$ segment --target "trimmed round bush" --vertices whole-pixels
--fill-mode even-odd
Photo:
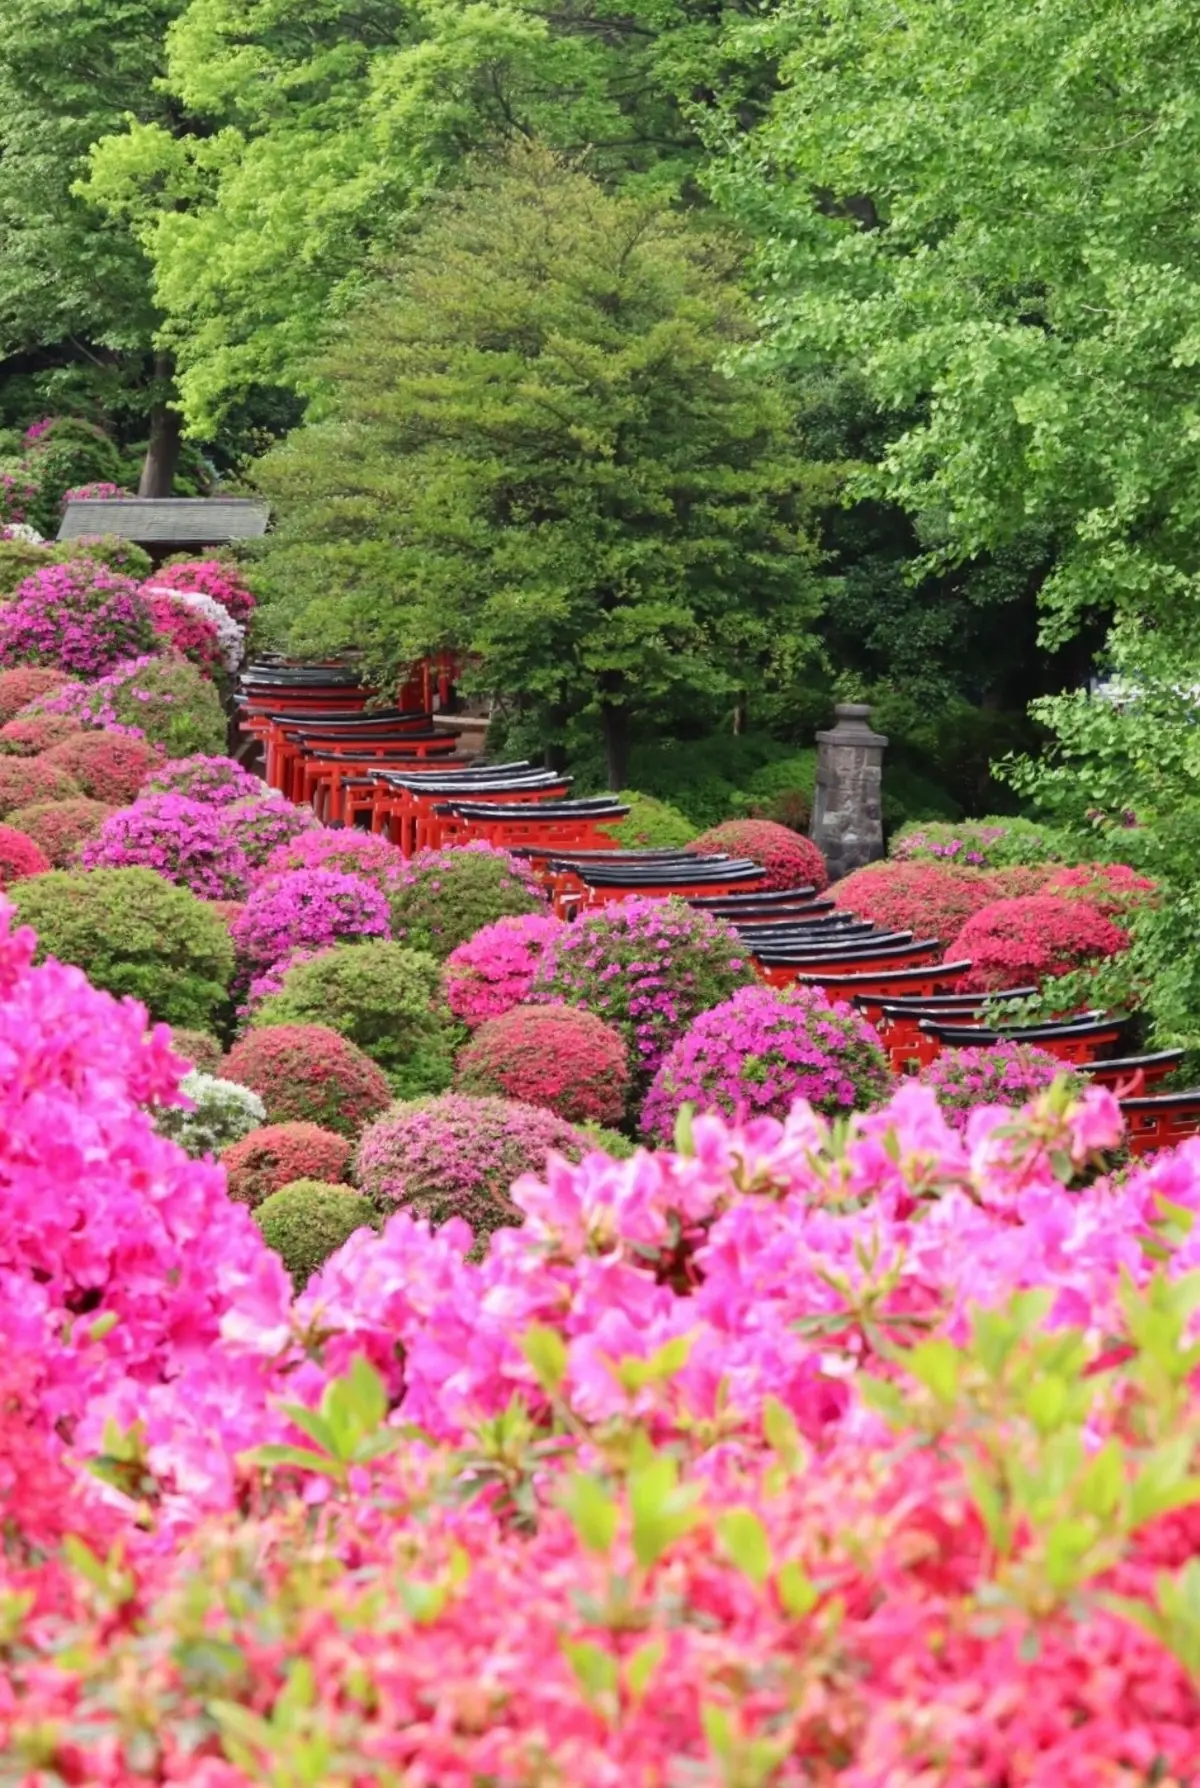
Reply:
[[[226,1000],[234,951],[226,928],[192,893],[143,868],[71,872],[56,871],[16,883],[8,893],[22,922],[37,932],[39,961],[51,956],[81,968],[95,987],[141,1000],[153,1018],[170,1024],[208,1030]]]
[[[248,890],[249,864],[227,833],[220,810],[173,794],[153,795],[119,810],[106,819],[98,835],[80,847],[80,864],[85,868],[149,867],[167,880],[190,888],[197,896],[208,901],[236,900]]]
[[[303,870],[275,876],[252,891],[232,930],[240,968],[248,979],[267,970],[298,949],[322,950],[337,942],[388,937],[389,925],[388,905],[381,893],[363,878],[328,870]]]
[[[330,1184],[347,1180],[352,1150],[347,1138],[313,1123],[293,1121],[266,1125],[222,1150],[220,1159],[226,1173],[229,1197],[254,1209],[278,1189],[299,1179],[316,1179]]]
[[[570,1123],[619,1124],[624,1112],[630,1080],[625,1042],[617,1031],[584,1008],[548,1004],[520,1006],[482,1025],[457,1057],[455,1090],[472,1095],[495,1095],[543,1107]]]
[[[374,1228],[377,1218],[368,1200],[344,1184],[331,1184],[312,1178],[295,1181],[270,1195],[253,1214],[265,1243],[281,1258],[298,1294],[310,1278],[357,1230]]]
[[[36,712],[71,714],[86,726],[111,731],[133,731],[158,746],[169,759],[200,753],[217,754],[225,748],[228,725],[216,688],[191,663],[175,653],[129,659],[95,683],[75,682],[62,685],[31,704]]]
[[[317,827],[278,844],[265,861],[264,878],[297,870],[323,869],[361,876],[385,893],[404,873],[407,861],[397,847],[384,837],[350,828],[331,828]]]
[[[668,849],[687,846],[696,838],[698,828],[682,813],[668,803],[634,791],[621,791],[615,799],[630,807],[630,813],[617,825],[605,828],[620,849]]]
[[[519,1225],[523,1217],[509,1195],[513,1182],[527,1172],[542,1173],[551,1152],[577,1162],[587,1151],[587,1141],[578,1131],[549,1112],[514,1100],[453,1094],[395,1105],[362,1135],[353,1166],[354,1181],[383,1217],[403,1209],[437,1227],[455,1217],[468,1223],[479,1243],[498,1227]]]
[[[726,854],[732,857],[746,858],[762,866],[766,878],[762,886],[768,890],[781,890],[810,885],[820,892],[828,885],[828,871],[820,851],[812,841],[782,825],[763,819],[730,820],[703,833],[695,840],[693,848],[700,854]]]
[[[155,637],[149,606],[133,581],[90,559],[81,558],[42,567],[21,583],[0,611],[0,663],[10,667],[20,664],[48,666],[82,678],[97,678],[112,670],[117,663],[153,649]]]
[[[219,632],[211,619],[175,597],[171,592],[151,588],[142,593],[154,632],[167,648],[184,656],[209,680],[222,679],[227,671]]]
[[[80,785],[65,768],[46,757],[28,758],[0,758],[0,816],[6,817],[21,808],[44,802],[65,800],[81,794]]]
[[[155,1125],[159,1132],[176,1141],[192,1159],[217,1154],[225,1147],[240,1140],[265,1122],[265,1108],[257,1093],[238,1083],[193,1067],[180,1081],[180,1091],[192,1102],[193,1110],[172,1106],[162,1108],[155,1113]]]
[[[193,754],[187,757],[157,763],[145,777],[138,792],[140,797],[162,794],[171,794],[216,807],[226,807],[247,799],[259,799],[266,791],[261,779],[245,770],[232,758],[222,755]]]
[[[263,998],[250,1019],[253,1027],[322,1023],[349,1039],[374,1060],[387,1075],[394,1091],[404,1098],[442,1090],[450,1084],[453,1071],[453,1028],[442,990],[440,967],[430,955],[387,940],[334,946],[288,968],[278,992]]]
[[[0,888],[6,888],[21,879],[46,873],[51,867],[50,861],[32,838],[18,829],[8,825],[0,825]]]
[[[220,1066],[224,1055],[224,1050],[219,1040],[211,1033],[185,1027],[172,1027],[172,1048],[176,1054],[190,1063],[192,1067],[208,1075],[214,1075]]]
[[[321,824],[310,808],[293,804],[280,794],[266,791],[260,782],[258,793],[251,798],[240,799],[220,809],[222,824],[256,875],[260,875],[262,867],[283,843],[316,833]]]
[[[1083,1087],[1081,1077],[1067,1072],[1062,1061],[1048,1052],[1018,1041],[1006,1041],[983,1048],[946,1048],[933,1063],[926,1066],[919,1075],[920,1082],[932,1089],[951,1128],[965,1129],[970,1111],[980,1106],[1003,1106],[1017,1108],[1031,1101],[1065,1074],[1075,1087]]]
[[[1036,984],[1109,959],[1129,947],[1126,933],[1084,900],[1041,895],[993,902],[969,919],[947,950],[945,961],[969,959],[973,966],[960,980],[964,991],[988,992]]]
[[[413,948],[427,950],[442,961],[460,944],[503,916],[546,911],[546,898],[526,865],[508,853],[478,841],[464,846],[421,852],[405,864],[389,893],[393,935]]]
[[[0,727],[0,754],[28,757],[40,755],[76,735],[83,735],[80,723],[69,716],[36,715],[28,717],[17,717]]]
[[[19,667],[0,671],[0,721],[6,722],[18,716],[28,704],[48,694],[68,681],[63,671],[47,667]]]
[[[236,1043],[223,1064],[226,1075],[257,1092],[264,1102],[268,1124],[296,1121],[312,1123],[352,1139],[393,1101],[391,1087],[379,1067],[360,1049],[325,1024],[278,1026],[251,1031]]]
[[[662,1061],[644,1105],[640,1127],[649,1138],[670,1144],[680,1108],[688,1104],[700,1111],[717,1111],[740,1120],[763,1116],[784,1119],[797,1099],[806,1101],[826,1118],[866,1109],[887,1096],[892,1081],[887,1059],[873,1028],[848,1004],[830,1002],[818,989],[799,986],[783,990],[756,986],[744,988],[697,1018]]]
[[[1044,893],[1060,898],[1082,899],[1112,921],[1120,923],[1153,898],[1157,888],[1156,882],[1124,864],[1091,863],[1076,866],[1052,868],[1045,882]]]
[[[135,800],[148,774],[161,763],[161,753],[144,739],[93,731],[81,731],[49,749],[47,759],[71,775],[87,798],[122,806]]]
[[[938,861],[959,866],[991,869],[1042,864],[1052,860],[1070,862],[1074,854],[1069,841],[1053,829],[1017,817],[984,818],[974,822],[915,822],[900,829],[891,840],[888,857],[902,861]]]
[[[666,1052],[699,1014],[726,999],[753,978],[744,947],[730,925],[677,899],[633,898],[589,912],[561,930],[545,952],[530,990],[530,1003],[559,1003],[587,1008],[617,1029],[626,1042],[635,1089],[644,1092]]]
[[[217,601],[235,621],[242,625],[247,623],[256,606],[255,599],[245,583],[239,567],[230,562],[215,558],[198,560],[188,559],[169,562],[154,573],[153,582],[156,588],[198,592]]]
[[[893,930],[910,930],[918,939],[937,938],[944,945],[958,934],[968,919],[999,896],[996,879],[979,870],[957,869],[937,863],[916,861],[873,864],[853,872],[835,885],[833,896],[837,907]]]
[[[113,805],[79,796],[71,799],[37,803],[16,810],[8,817],[12,826],[28,835],[44,853],[54,868],[70,868],[76,863],[80,844],[98,833],[106,818],[117,810]]]
[[[444,978],[449,1006],[454,1015],[472,1029],[524,1003],[545,950],[563,928],[563,922],[550,913],[534,913],[503,918],[485,927],[451,953],[445,965]]]

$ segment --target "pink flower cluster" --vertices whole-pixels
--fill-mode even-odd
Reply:
[[[111,481],[98,481],[73,487],[65,491],[62,498],[63,506],[73,500],[116,500],[130,497],[132,493],[127,489]]]
[[[197,754],[165,762],[150,775],[143,786],[145,794],[175,794],[213,806],[227,806],[243,800],[261,798],[265,793],[265,786],[261,779],[245,770],[228,756]]]
[[[263,866],[281,850],[305,837],[323,835],[319,822],[310,808],[296,805],[258,782],[258,793],[241,798],[225,809],[226,824],[255,875],[261,875]]]
[[[764,871],[761,887],[767,890],[785,890],[811,885],[820,893],[828,884],[828,871],[820,849],[809,839],[774,821],[751,818],[727,821],[701,834],[690,848],[702,855],[724,854],[734,858],[746,858],[761,865]]]
[[[152,869],[168,881],[185,886],[203,900],[238,900],[248,889],[249,865],[226,818],[226,811],[175,793],[149,794],[106,818],[97,835],[82,845],[79,860],[83,869],[143,867]]]
[[[235,621],[244,626],[255,609],[255,598],[240,577],[236,567],[220,559],[184,561],[165,565],[154,573],[154,587],[201,593],[217,601]]]
[[[23,524],[26,520],[29,504],[36,500],[38,492],[37,485],[22,474],[0,470],[0,523]]]
[[[150,612],[135,583],[99,563],[81,559],[42,567],[18,585],[10,602],[0,609],[0,664],[52,665],[82,679],[98,679],[123,660],[148,648],[154,638]]]
[[[172,649],[188,659],[210,679],[217,679],[224,674],[226,668],[221,639],[214,624],[200,612],[172,598],[168,592],[145,591],[143,599],[149,611],[155,633]]]
[[[263,872],[266,877],[300,869],[329,869],[362,877],[386,893],[397,884],[404,872],[406,861],[400,851],[384,837],[352,829],[314,827],[276,847],[267,858]]]
[[[232,930],[241,971],[246,980],[275,966],[297,949],[321,950],[338,941],[389,936],[388,903],[375,887],[358,876],[320,869],[294,871],[272,877],[253,890]]]
[[[524,1003],[545,950],[562,930],[562,921],[549,914],[537,913],[504,917],[484,927],[450,954],[445,965],[446,998],[455,1016],[474,1029]]]
[[[797,1098],[829,1117],[867,1108],[885,1098],[892,1081],[887,1060],[874,1029],[847,1004],[830,1002],[818,989],[799,986],[783,991],[759,986],[740,988],[732,997],[698,1016],[667,1053],[657,1071],[642,1112],[641,1128],[646,1136],[669,1144],[680,1109],[687,1104],[701,1111],[719,1111],[739,1120],[764,1115],[784,1118]]]
[[[1068,1072],[1060,1059],[1032,1045],[1013,1041],[1008,1041],[981,1048],[946,1049],[919,1074],[920,1083],[932,1089],[949,1125],[958,1130],[965,1128],[969,1112],[980,1106],[1022,1107]]]

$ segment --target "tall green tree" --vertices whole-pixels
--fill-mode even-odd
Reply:
[[[775,354],[794,366],[822,358],[857,367],[894,423],[874,488],[905,504],[937,564],[1008,551],[1031,536],[1046,543],[1054,566],[1041,591],[1046,634],[1063,639],[1089,614],[1168,612],[1200,596],[1200,442],[1193,385],[1200,354],[1200,274],[1194,217],[1200,162],[1200,104],[1193,73],[1200,50],[1200,14],[1182,0],[1055,0],[1006,6],[975,0],[793,0],[763,31],[782,63],[782,89],[761,132],[729,137],[717,184],[738,218],[760,233],[765,312]]]
[[[24,364],[88,366],[97,403],[143,410],[152,427],[146,474],[152,495],[169,488],[177,440],[169,360],[154,345],[160,316],[153,301],[151,264],[125,221],[107,215],[77,193],[76,182],[87,173],[90,148],[102,135],[123,128],[128,117],[170,129],[175,107],[155,85],[165,66],[165,31],[183,0],[0,0],[0,360],[24,355]]]
[[[591,712],[603,727],[611,786],[624,786],[629,719],[670,692],[744,688],[786,634],[803,637],[818,609],[822,590],[808,525],[813,500],[828,494],[791,437],[789,407],[767,382],[721,368],[748,333],[747,307],[731,276],[730,244],[699,234],[655,199],[613,194],[535,145],[481,171],[460,196],[443,198],[370,302],[348,321],[322,372],[329,396],[318,415],[260,463],[259,478],[280,516],[264,569],[295,644],[360,647],[381,674],[443,645],[480,655],[488,688],[522,693],[552,730],[555,714]]]
[[[468,6],[436,0],[189,0],[170,33],[165,90],[191,125],[143,116],[101,141],[93,156],[89,193],[138,236],[153,266],[155,294],[166,318],[161,338],[175,352],[189,422],[209,432],[257,387],[305,389],[329,318],[356,301],[370,252],[394,238],[428,191],[453,180],[473,152],[536,136],[570,153],[588,149],[593,173],[676,188],[694,176],[702,152],[691,113],[713,103],[717,92],[740,96],[741,114],[749,120],[767,89],[771,71],[755,51],[735,65],[723,48],[728,22],[757,8],[748,0],[475,0]]]

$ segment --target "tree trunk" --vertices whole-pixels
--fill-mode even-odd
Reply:
[[[182,436],[182,424],[180,414],[168,405],[167,399],[174,371],[173,357],[168,354],[156,354],[154,369],[155,384],[161,394],[151,408],[149,440],[138,486],[138,496],[146,498],[166,498],[172,495]]]
[[[629,744],[628,713],[624,707],[603,703],[601,709],[601,715],[605,748],[608,786],[611,791],[619,791],[627,787]]]

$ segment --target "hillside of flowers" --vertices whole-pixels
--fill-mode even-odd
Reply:
[[[24,579],[0,613],[0,1507],[0,1784],[79,1785],[730,1788],[1185,1788],[1200,1753],[1200,1406],[1200,1138],[1145,1160],[1130,1157],[1117,1098],[1030,1042],[945,1051],[918,1075],[898,1078],[884,1039],[859,1012],[811,986],[769,987],[731,925],[677,899],[632,898],[561,920],[523,860],[482,843],[405,855],[381,835],[324,827],[229,755],[225,697],[254,609],[243,574],[220,559],[165,568],[147,581],[85,558]],[[939,942],[980,993],[1071,985],[1120,961],[1157,888],[1126,865],[1064,863],[1014,824],[951,840],[926,831],[830,890],[838,905]],[[759,819],[703,841],[757,852],[779,886],[826,879],[809,842]],[[201,652],[187,649],[208,603],[226,616]]]

